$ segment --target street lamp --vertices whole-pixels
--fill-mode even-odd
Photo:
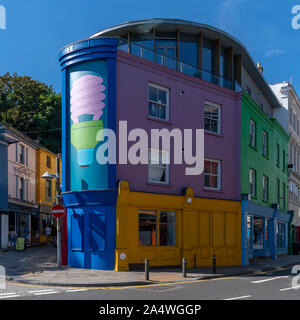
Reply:
[[[60,159],[61,155],[59,153],[56,159],[56,174],[49,173],[48,171],[43,174],[42,177],[42,178],[47,180],[56,178],[56,190],[55,203],[57,204],[59,203],[60,193]],[[57,264],[60,269],[61,266],[61,236],[60,219],[57,219]]]

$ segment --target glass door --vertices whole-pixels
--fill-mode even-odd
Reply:
[[[156,62],[162,65],[176,70],[176,47],[171,45],[158,45],[156,49]]]

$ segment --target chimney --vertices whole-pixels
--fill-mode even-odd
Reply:
[[[263,73],[263,68],[261,64],[261,62],[257,62],[257,67],[261,74]]]

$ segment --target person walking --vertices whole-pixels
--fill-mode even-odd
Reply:
[[[45,228],[45,231],[47,239],[47,244],[50,244],[51,238],[52,229],[51,229],[49,225]]]
[[[27,225],[24,230],[25,244],[24,249],[26,250],[29,245],[29,240],[30,236],[29,238],[30,234],[30,230]]]
[[[17,234],[15,230],[14,229],[10,229],[12,230],[9,233],[10,242],[10,246],[11,248],[15,248],[16,246],[16,242]]]

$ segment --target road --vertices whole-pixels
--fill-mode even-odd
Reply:
[[[258,275],[239,276],[235,277],[209,280],[202,280],[179,283],[173,283],[133,287],[111,288],[75,288],[47,287],[23,285],[7,282],[6,289],[0,289],[0,300],[104,300],[175,300],[300,300],[300,289],[296,289],[292,288],[292,280],[295,275],[291,273],[291,268],[287,268],[279,271],[257,274]],[[300,285],[300,279],[297,284]]]

